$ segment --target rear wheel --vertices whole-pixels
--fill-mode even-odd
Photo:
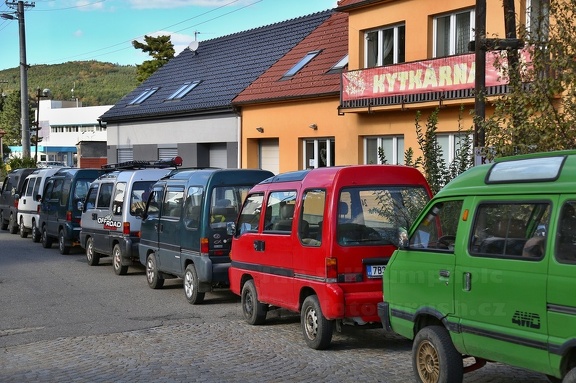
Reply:
[[[574,368],[573,368],[567,373],[562,381],[562,383],[576,383],[576,367]]]
[[[258,301],[257,291],[253,280],[248,280],[244,285],[242,289],[241,296],[241,304],[244,318],[249,324],[254,325],[260,325],[264,323],[266,319],[267,311],[267,305],[262,303]]]
[[[58,236],[58,240],[59,250],[61,254],[65,255],[69,254],[70,250],[70,246],[67,246],[65,240],[64,231],[62,228],[59,232]]]
[[[86,243],[86,256],[88,265],[93,266],[97,266],[99,263],[99,254],[97,254],[94,250],[94,241],[92,237],[88,237]]]
[[[160,277],[156,265],[155,253],[151,253],[147,255],[146,266],[146,275],[148,284],[150,288],[154,289],[158,289],[162,287],[164,283],[164,278]]]
[[[412,353],[412,359],[413,369],[418,382],[427,383],[438,383],[463,382],[463,362],[462,355],[457,351],[452,342],[448,332],[443,326],[428,326],[419,331],[414,339]]]
[[[33,220],[32,225],[32,232],[31,237],[32,235],[32,241],[36,243],[40,242],[42,236],[40,231],[37,226],[36,221]]]
[[[19,231],[20,237],[25,238],[27,238],[28,234],[28,232],[24,226],[23,218],[21,218],[20,221],[19,227]]]
[[[9,219],[9,226],[8,226],[10,234],[14,234],[18,233],[18,223],[17,223],[15,215],[11,213]]]
[[[194,304],[198,304],[204,302],[205,293],[199,291],[199,282],[198,278],[197,273],[193,264],[189,264],[185,270],[184,281],[184,291],[187,299],[189,303]]]
[[[301,325],[304,337],[307,344],[311,349],[322,350],[328,348],[330,344],[333,333],[333,321],[326,319],[323,315],[318,299],[316,295],[311,295],[304,300],[301,313]]]
[[[128,270],[128,266],[124,265],[122,265],[122,258],[123,258],[121,249],[119,244],[116,244],[113,249],[112,258],[113,256],[113,268],[116,275],[126,275]]]
[[[53,240],[49,237],[45,226],[42,229],[41,241],[44,248],[50,248],[52,245]]]

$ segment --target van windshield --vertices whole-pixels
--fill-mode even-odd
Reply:
[[[226,222],[235,222],[238,216],[239,209],[242,205],[248,193],[252,186],[245,185],[247,186],[235,186],[217,187],[213,189],[211,200],[210,213],[210,222],[211,228],[226,228]]]
[[[404,186],[390,186],[381,185],[369,187],[346,188],[341,191],[338,206],[337,231],[338,243],[345,246],[364,245],[397,245],[401,234],[406,232],[429,199],[427,192],[424,187]]]

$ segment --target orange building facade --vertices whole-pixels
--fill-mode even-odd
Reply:
[[[416,112],[421,112],[421,125],[425,125],[427,117],[440,106],[437,135],[447,164],[452,160],[461,140],[472,139],[472,135],[459,133],[459,124],[463,130],[473,129],[475,73],[474,54],[468,50],[468,43],[475,39],[475,0],[341,0],[335,14],[233,101],[242,113],[240,150],[242,167],[261,167],[277,173],[314,167],[380,162],[378,147],[383,148],[387,163],[403,163],[405,150],[412,147],[416,156],[420,155],[415,126]],[[504,14],[502,0],[486,0],[486,37],[505,37]],[[516,23],[525,23],[544,12],[547,0],[515,0]],[[493,96],[507,92],[506,83],[492,66],[487,53],[486,93]],[[293,66],[306,56],[314,56],[297,70]],[[292,68],[296,72],[289,77],[285,76]],[[486,115],[490,114],[490,106],[487,102]]]

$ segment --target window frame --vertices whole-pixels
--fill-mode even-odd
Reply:
[[[405,42],[406,36],[406,26],[404,22],[383,27],[364,31],[364,68],[369,68],[387,65],[392,65],[405,62],[405,58],[406,46]],[[383,64],[384,58],[382,55],[382,50],[378,49],[378,55],[373,66],[369,64],[369,34],[377,33],[377,46],[380,48],[384,33],[390,31],[391,29],[393,33],[393,45],[392,50],[393,58],[392,63]],[[404,55],[403,59],[400,58],[400,35],[399,31],[403,27],[404,35],[404,45],[403,49]]]
[[[321,167],[330,167],[335,166],[335,156],[336,154],[335,141],[334,137],[330,137],[322,139],[320,138],[314,139],[302,139],[302,146],[303,150],[302,153],[303,169],[309,169]],[[326,144],[326,166],[319,166],[319,162],[318,159],[321,158],[321,153],[322,149],[320,147],[321,143]],[[309,150],[307,148],[307,144],[313,144],[313,157],[307,159],[308,154]],[[314,165],[312,166],[308,160],[314,160]]]
[[[397,164],[404,165],[405,140],[403,135],[391,135],[389,136],[368,136],[364,137],[363,141],[364,149],[363,147],[364,164],[369,164],[371,159],[369,158],[368,147],[369,141],[376,140],[376,160],[375,164],[384,164],[381,160],[378,155],[378,148],[384,148],[384,142],[392,141],[391,144],[393,148],[392,160],[388,159],[389,153],[384,152],[387,158],[388,163],[393,164]]]
[[[291,78],[294,76],[323,51],[321,50],[313,50],[315,51],[310,51],[293,66],[282,76],[281,80],[286,80]]]
[[[458,52],[457,49],[457,25],[456,23],[458,15],[461,15],[465,13],[469,13],[469,37],[468,42],[474,38],[475,20],[475,8],[469,8],[449,13],[438,15],[433,17],[433,58],[450,56],[452,55],[468,53],[468,51]],[[438,49],[438,19],[449,17],[450,22],[449,29],[449,39],[448,54],[439,54]]]

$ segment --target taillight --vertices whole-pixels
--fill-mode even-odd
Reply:
[[[123,235],[130,235],[130,223],[128,222],[123,222]]]
[[[208,255],[209,249],[209,243],[208,238],[201,238],[200,241],[200,253],[203,255]]]
[[[337,281],[338,274],[337,265],[337,259],[332,257],[330,257],[325,259],[326,275],[326,282],[329,283],[336,283]]]
[[[19,200],[17,199],[15,199],[14,202],[14,206],[17,210],[18,208]]]
[[[41,205],[37,205],[37,213],[40,213],[41,209]]]
[[[72,213],[71,211],[67,211],[66,214],[66,221],[68,222],[72,222]]]

